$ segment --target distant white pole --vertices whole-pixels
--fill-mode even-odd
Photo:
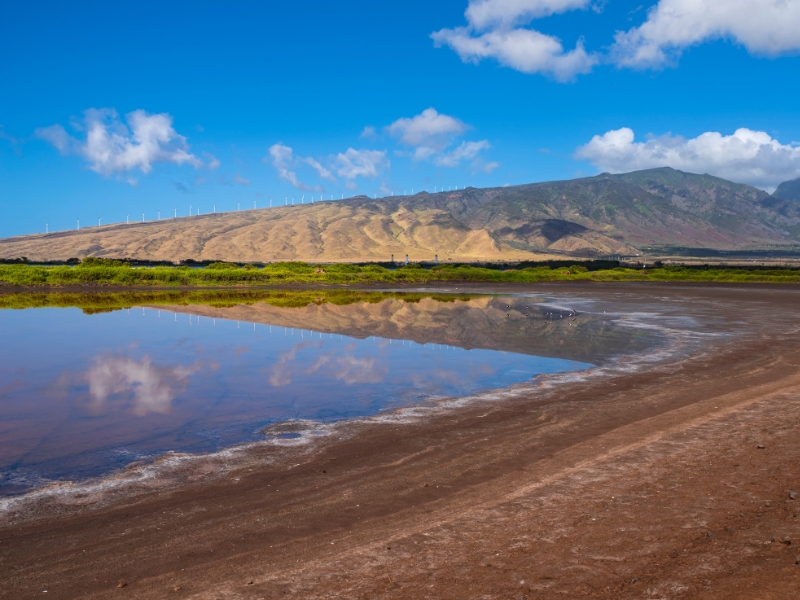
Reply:
[[[80,222],[81,221],[77,220],[77,230],[80,230]]]
[[[240,203],[237,203],[237,211],[241,210],[240,209]]]
[[[46,224],[46,233],[49,233],[49,224]]]
[[[216,206],[214,203],[213,208],[213,212],[216,213]]]
[[[256,208],[256,202],[258,201],[254,200],[254,211]]]
[[[99,218],[98,221],[98,227],[102,226],[101,225],[101,218]]]
[[[301,204],[304,204],[304,194],[301,198]]]
[[[158,211],[157,214],[157,220],[161,221],[160,220],[160,211]]]
[[[129,224],[129,215],[126,215],[126,224]]]
[[[342,192],[341,198],[343,199],[343,194]]]
[[[177,218],[177,210],[175,207],[174,212],[174,218]]]
[[[145,215],[146,214],[142,213],[142,221],[144,224],[145,220]]]
[[[190,205],[189,217],[190,216],[192,216],[192,205]]]

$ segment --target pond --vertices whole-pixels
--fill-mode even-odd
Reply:
[[[637,352],[652,344],[654,336],[616,325],[601,315],[584,314],[531,295],[516,296],[303,290],[295,292],[191,292],[76,294],[21,294],[0,298],[0,495],[18,494],[50,481],[77,480],[100,475],[168,451],[203,453],[262,438],[266,426],[291,419],[331,421],[367,416],[439,398],[458,397],[529,382],[542,375],[591,368],[623,353]]]

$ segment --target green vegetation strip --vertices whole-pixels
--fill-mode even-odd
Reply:
[[[203,268],[179,267],[132,267],[127,263],[105,259],[87,258],[78,266],[62,266],[0,265],[0,283],[22,286],[67,286],[86,285],[133,286],[191,286],[200,287],[223,286],[255,286],[297,284],[327,284],[404,283],[419,284],[437,281],[510,282],[524,283],[573,280],[600,281],[667,281],[800,283],[800,270],[780,269],[751,270],[727,267],[702,269],[677,266],[638,269],[621,267],[591,271],[580,265],[552,269],[546,265],[506,271],[469,266],[441,265],[428,269],[415,265],[408,265],[395,269],[387,269],[377,265],[358,266],[349,264],[317,265],[296,262],[274,263],[261,268],[223,263],[213,263]]]

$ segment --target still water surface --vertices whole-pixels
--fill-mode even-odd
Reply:
[[[76,480],[101,474],[166,451],[206,452],[262,437],[265,425],[289,419],[332,421],[377,413],[439,397],[461,396],[529,381],[539,375],[589,368],[615,355],[642,347],[646,341],[597,317],[555,310],[538,298],[388,294],[316,296],[306,293],[256,296],[227,295],[223,302],[180,296],[106,297],[82,295],[73,302],[46,297],[33,308],[0,311],[0,495],[19,493],[52,480]]]

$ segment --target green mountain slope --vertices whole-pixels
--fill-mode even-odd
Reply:
[[[774,197],[786,200],[795,201],[800,201],[800,178],[798,178],[793,180],[787,181],[780,184],[773,194]]]

